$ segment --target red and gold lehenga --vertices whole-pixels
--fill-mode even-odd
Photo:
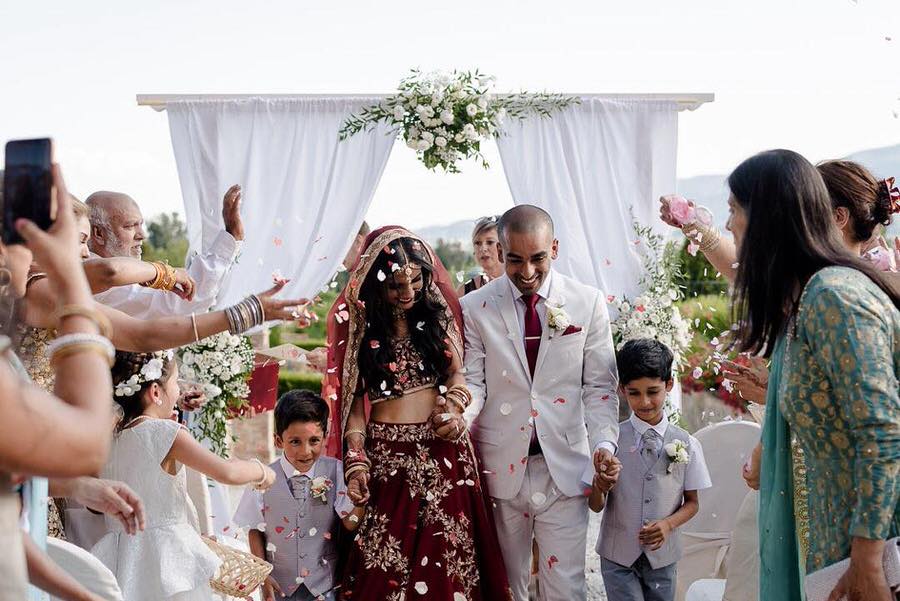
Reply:
[[[368,420],[365,452],[372,463],[369,485],[370,498],[365,515],[352,544],[337,598],[358,601],[397,601],[421,598],[436,601],[504,601],[512,598],[489,504],[490,498],[480,478],[480,469],[468,433],[454,443],[436,437],[430,423],[395,424]],[[445,308],[449,341],[462,354],[462,320],[458,300],[445,269],[430,248],[410,232],[393,225],[370,233],[364,251],[351,273],[349,284],[333,306],[328,321],[329,361],[323,393],[332,408],[328,450],[336,456],[343,452],[342,437],[354,396],[367,387],[361,385],[358,356],[366,322],[364,305],[358,299],[359,290],[380,251],[390,242],[399,238],[414,238],[426,247],[434,264],[432,283],[426,293]],[[417,351],[404,339],[393,341],[397,354],[397,383],[405,391],[436,385],[424,373]],[[369,416],[369,399],[379,400],[377,388],[363,394]]]

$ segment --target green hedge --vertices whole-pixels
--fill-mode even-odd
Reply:
[[[279,374],[278,393],[279,397],[286,392],[293,389],[301,389],[310,390],[318,394],[321,393],[322,374],[317,373],[289,372],[283,372]]]

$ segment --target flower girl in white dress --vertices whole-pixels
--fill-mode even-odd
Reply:
[[[132,536],[126,534],[116,518],[106,518],[108,532],[94,547],[91,552],[113,571],[127,601],[208,601],[214,598],[208,583],[220,564],[219,559],[204,543],[190,522],[193,509],[187,495],[184,465],[226,484],[239,485],[252,483],[259,489],[267,489],[275,480],[275,472],[258,461],[224,460],[201,446],[187,430],[171,419],[180,393],[176,363],[170,351],[154,354],[118,352],[113,370],[116,401],[124,412],[113,440],[109,458],[101,477],[125,482],[140,496],[145,506],[146,526],[144,531]]]

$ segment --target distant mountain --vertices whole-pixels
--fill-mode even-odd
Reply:
[[[679,194],[709,208],[715,216],[717,225],[724,227],[728,211],[727,205],[728,191],[726,181],[727,175],[705,175],[677,180],[677,190]],[[900,145],[891,146],[867,150],[849,155],[847,159],[861,163],[880,178],[896,175],[900,181]],[[896,216],[889,230],[892,235],[900,235],[900,217]]]
[[[475,220],[464,220],[455,222],[448,225],[438,225],[428,226],[416,229],[416,233],[433,246],[439,238],[445,241],[459,241],[468,247],[471,237],[472,230],[474,226]]]
[[[677,180],[677,192],[701,205],[708,207],[714,215],[718,226],[724,227],[728,212],[727,204],[728,192],[726,181],[727,175],[704,175]],[[862,151],[849,155],[848,159],[861,163],[873,172],[879,178],[894,175],[900,180],[900,145],[896,145]],[[442,226],[437,225],[420,228],[417,233],[433,245],[439,238],[446,240],[459,240],[465,245],[469,243],[474,220],[465,220]],[[900,216],[895,216],[894,222],[889,229],[889,234],[900,235]]]

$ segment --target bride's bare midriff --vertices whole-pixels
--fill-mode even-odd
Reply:
[[[372,421],[390,423],[418,423],[428,421],[437,401],[438,391],[434,388],[427,388],[392,399],[377,403],[372,406],[370,418]]]

